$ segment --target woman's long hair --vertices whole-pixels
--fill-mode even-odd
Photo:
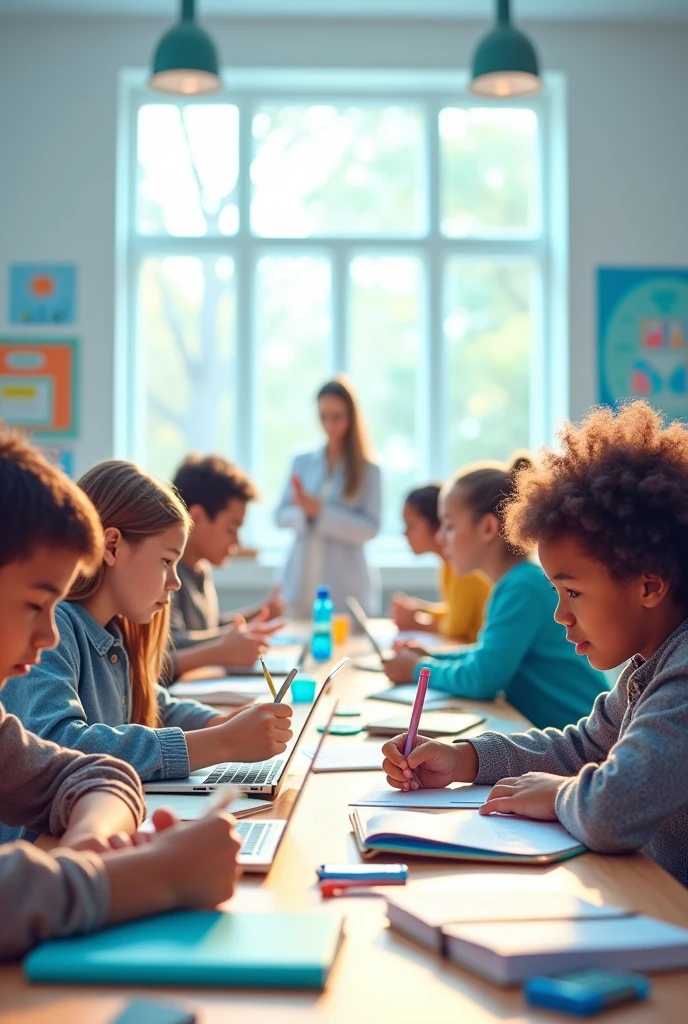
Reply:
[[[191,525],[190,517],[181,500],[171,488],[150,476],[130,462],[112,460],[100,463],[85,473],[78,483],[98,511],[103,529],[117,528],[128,543],[136,543],[178,524],[183,525],[188,530]],[[154,615],[149,624],[134,623],[122,616],[115,616],[121,630],[129,660],[132,696],[132,722],[152,727],[160,725],[155,686],[160,678],[168,644],[170,610],[169,605]],[[93,575],[77,577],[67,597],[69,601],[82,602],[96,594],[104,582],[106,569],[102,561]]]
[[[323,385],[317,395],[318,402],[321,398],[328,396],[336,397],[345,403],[349,418],[349,428],[344,439],[344,497],[353,497],[362,489],[368,465],[372,459],[371,448],[365,423],[352,384],[345,377],[340,375]]]

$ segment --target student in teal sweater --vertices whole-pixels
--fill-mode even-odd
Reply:
[[[527,457],[516,457],[510,469],[495,463],[485,463],[462,471],[444,488],[440,498],[441,536],[445,557],[458,575],[481,571],[494,585],[483,627],[476,644],[454,653],[431,656],[420,646],[409,643],[398,648],[395,657],[385,663],[386,674],[396,684],[416,681],[423,666],[431,669],[431,687],[458,697],[485,701],[494,699],[501,692],[520,713],[539,728],[552,727],[561,728],[590,713],[597,694],[609,689],[605,677],[577,655],[567,640],[564,628],[553,620],[557,597],[539,566],[528,560],[526,552],[508,545],[502,535],[502,504],[513,494],[518,471],[531,464]]]

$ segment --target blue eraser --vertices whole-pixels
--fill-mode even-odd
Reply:
[[[195,1014],[178,1006],[161,1002],[144,999],[136,999],[129,1002],[122,1012],[112,1024],[195,1024],[196,1018]]]
[[[525,999],[530,1005],[547,1007],[580,1016],[587,1016],[630,1001],[646,999],[651,991],[650,981],[644,976],[623,971],[590,969],[576,971],[553,977],[536,976],[526,980],[523,987]]]

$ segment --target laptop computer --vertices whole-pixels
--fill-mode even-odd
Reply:
[[[194,771],[186,778],[151,781],[144,784],[144,791],[154,793],[212,792],[218,785],[232,784],[242,793],[260,796],[275,797],[288,769],[301,735],[311,718],[320,698],[337,672],[349,661],[346,657],[331,668],[326,678],[316,685],[316,692],[312,704],[293,704],[292,729],[293,735],[284,753],[263,761],[251,762],[225,762]]]
[[[346,597],[346,604],[354,620],[369,641],[373,648],[374,654],[357,658],[354,664],[354,668],[370,671],[383,672],[383,662],[393,657],[393,650],[383,651],[374,635],[370,629],[366,613],[356,598],[352,597]]]
[[[293,655],[277,652],[268,652],[263,659],[272,677],[287,676],[294,667],[301,669],[304,664],[310,648],[310,635],[303,644],[295,663]],[[250,666],[229,666],[224,669],[228,676],[263,676],[262,666],[258,660]]]
[[[315,751],[307,756],[302,752],[295,760],[295,771],[289,773],[289,782],[295,781],[296,795],[288,811],[286,818],[264,820],[240,820],[235,826],[235,830],[242,841],[242,847],[237,859],[245,873],[267,873],[270,869],[298,804],[319,752],[327,734],[338,704],[337,698],[326,699],[328,706],[324,713],[317,716],[321,719],[322,732],[318,736]]]

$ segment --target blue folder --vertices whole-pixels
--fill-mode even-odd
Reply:
[[[87,935],[49,941],[33,950],[24,960],[24,970],[29,981],[51,983],[90,983],[131,985],[300,988],[323,989],[342,940],[342,920],[340,915],[330,912],[283,913],[235,913],[216,911],[188,911],[162,915],[112,927]]]

